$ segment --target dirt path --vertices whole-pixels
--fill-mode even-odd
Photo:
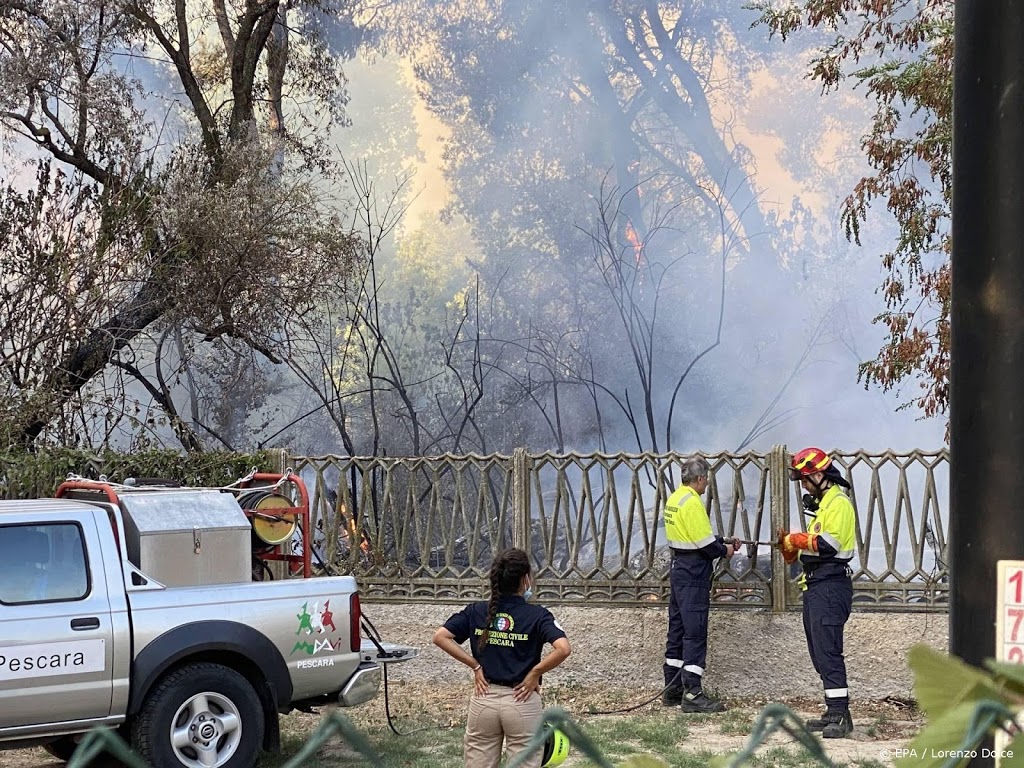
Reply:
[[[867,734],[872,726],[869,720],[867,726],[858,722],[850,738],[827,740],[822,740],[825,752],[833,762],[847,765],[872,761],[885,766],[893,765],[893,755],[896,749],[906,746],[919,725],[913,721],[899,722],[890,721],[888,730],[884,733]],[[726,734],[721,732],[721,726],[712,721],[689,727],[689,736],[685,744],[686,751],[698,752],[706,750],[719,754],[737,753],[747,745],[749,738],[748,734]],[[803,747],[787,734],[776,731],[758,751],[759,756],[775,748],[782,748],[795,756],[803,753]],[[811,716],[812,712],[803,712],[804,717]],[[813,764],[808,757],[807,764]]]

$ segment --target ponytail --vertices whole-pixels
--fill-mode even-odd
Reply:
[[[478,651],[483,652],[488,642],[490,629],[496,616],[498,605],[501,598],[517,593],[523,577],[530,573],[529,558],[524,550],[513,548],[504,551],[495,558],[492,564],[489,575],[490,589],[487,618],[480,638]]]
[[[479,641],[479,651],[483,651],[487,644],[489,637],[490,628],[495,618],[500,597],[499,580],[494,568],[492,568],[489,578],[490,580],[490,595],[488,603],[488,612],[483,632]]]

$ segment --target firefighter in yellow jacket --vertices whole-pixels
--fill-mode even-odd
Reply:
[[[701,498],[708,485],[709,463],[697,455],[686,460],[681,467],[681,484],[667,500],[664,514],[666,537],[673,554],[670,573],[671,594],[666,652],[663,670],[666,684],[663,700],[665,706],[680,706],[682,713],[711,713],[724,711],[724,704],[705,695],[702,686],[706,656],[711,583],[714,561],[720,557],[731,558],[740,544],[736,538],[727,540],[713,534],[708,513]]]
[[[802,572],[799,581],[803,594],[803,623],[811,661],[823,684],[826,710],[821,718],[806,721],[809,730],[820,730],[824,738],[846,737],[853,729],[843,648],[844,628],[852,608],[852,572],[849,565],[855,550],[856,520],[854,507],[844,490],[851,488],[825,451],[810,447],[796,453],[791,462],[791,479],[800,482],[805,493],[803,499],[806,513],[812,515],[805,532],[778,532],[778,542],[787,563],[801,562]]]

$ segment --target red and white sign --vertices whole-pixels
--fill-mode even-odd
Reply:
[[[998,587],[997,592],[996,641],[995,660],[1015,663],[1024,663],[1024,561],[1014,561],[1004,560],[997,563]]]
[[[1024,561],[1002,560],[997,562],[996,644],[995,657],[996,661],[1015,663],[1024,663]],[[995,763],[997,768],[1002,765],[1003,758],[1012,756],[1007,751],[1010,740],[1005,731],[997,730],[994,741]]]

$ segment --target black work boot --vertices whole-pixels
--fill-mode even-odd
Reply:
[[[805,720],[805,725],[808,730],[813,732],[820,731],[830,722],[827,718],[828,714],[828,710],[818,718],[813,718]]]
[[[831,710],[826,713],[824,719],[826,722],[822,730],[822,738],[842,738],[848,736],[852,731],[854,726],[849,708],[844,710]]]
[[[669,684],[664,691],[662,697],[662,702],[663,706],[679,706],[682,702],[684,691],[683,685],[677,684]]]
[[[703,713],[708,714],[722,712],[726,709],[725,705],[720,702],[710,698],[699,688],[689,689],[684,691],[680,706],[682,713]]]

